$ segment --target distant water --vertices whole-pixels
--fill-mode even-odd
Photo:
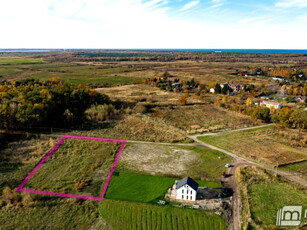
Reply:
[[[67,49],[66,51],[157,51],[174,52],[178,51],[183,52],[201,52],[230,53],[252,53],[273,54],[307,54],[307,49]],[[44,52],[65,51],[64,49],[0,49],[0,52],[5,52],[9,53],[18,52],[28,52],[26,53],[35,52]]]

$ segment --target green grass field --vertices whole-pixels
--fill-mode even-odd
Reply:
[[[257,222],[262,225],[270,226],[274,226],[276,222],[276,215],[278,210],[284,206],[289,205],[294,205],[307,206],[307,195],[300,191],[298,191],[292,188],[282,184],[272,183],[260,183],[258,184],[254,184],[249,187],[249,192],[251,212],[252,218]]]
[[[56,152],[50,157],[26,184],[25,188],[48,191],[69,193],[76,194],[80,194],[99,197],[104,183],[110,171],[120,145],[116,143],[105,142],[86,140],[66,139]],[[88,179],[88,183],[84,181]],[[79,182],[75,180],[81,180]]]
[[[179,229],[186,230],[219,230],[226,229],[226,225],[222,216],[218,216],[211,212],[196,210],[175,208],[171,207],[161,207],[157,205],[135,203],[119,201],[106,200],[105,200],[100,204],[99,213],[103,219],[111,225],[113,229],[120,230],[149,229],[147,230],[175,230]]]
[[[5,65],[22,64],[29,64],[38,63],[42,63],[44,62],[43,59],[27,58],[10,58],[0,57],[0,65]]]
[[[126,173],[119,173],[113,175],[111,182],[106,193],[105,198],[109,199],[131,201],[148,203],[149,202],[155,203],[159,200],[163,200],[168,188],[170,188],[178,178],[174,178],[158,176],[154,176],[138,174]],[[220,182],[215,182],[197,181],[199,184],[199,186],[205,186],[213,188],[220,188]]]
[[[189,165],[190,170],[192,171],[191,174],[195,176],[216,179],[220,178],[221,173],[226,170],[225,169],[225,164],[227,163],[231,163],[233,159],[229,156],[225,154],[218,151],[206,148],[199,147],[193,146],[180,146],[180,148],[193,151],[199,154],[199,160],[195,161]]]
[[[280,169],[288,170],[293,171],[304,173],[306,174],[307,172],[307,159],[306,161],[295,163],[283,166],[280,167]]]

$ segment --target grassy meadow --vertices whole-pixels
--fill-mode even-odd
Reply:
[[[274,126],[269,126],[269,127],[240,131],[217,135],[199,137],[199,140],[203,141],[207,143],[232,152],[239,155],[262,162],[264,162],[275,166],[277,163],[282,164],[290,163],[298,161],[307,159],[307,147],[300,147],[291,145],[289,139],[279,134],[279,129]],[[294,130],[287,129],[288,133],[297,132]]]
[[[157,205],[134,203],[130,202],[116,201],[106,199],[100,204],[99,211],[100,216],[114,229],[121,230],[121,229],[125,230],[130,229],[130,230],[139,229],[147,229],[151,230],[155,229],[164,230],[174,230],[181,229],[187,230],[191,229],[196,230],[213,230],[211,229],[219,230],[226,229],[226,225],[222,216],[219,216],[211,212],[196,210],[175,208],[171,207],[162,207]]]
[[[116,143],[104,142],[87,140],[67,139],[64,142],[56,151],[41,167],[27,183],[24,188],[48,191],[94,196],[99,197],[101,193],[103,185],[106,180],[118,151],[120,144]]]

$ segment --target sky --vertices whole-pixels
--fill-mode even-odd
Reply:
[[[0,48],[89,48],[126,49],[157,49],[161,48],[174,49],[178,48],[195,49],[307,49],[307,0],[26,0],[0,0]]]

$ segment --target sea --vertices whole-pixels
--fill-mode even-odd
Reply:
[[[0,53],[28,53],[47,52],[76,51],[159,51],[164,52],[162,51],[169,52],[205,52],[226,53],[252,53],[273,54],[303,54],[307,55],[307,49],[0,49]]]

